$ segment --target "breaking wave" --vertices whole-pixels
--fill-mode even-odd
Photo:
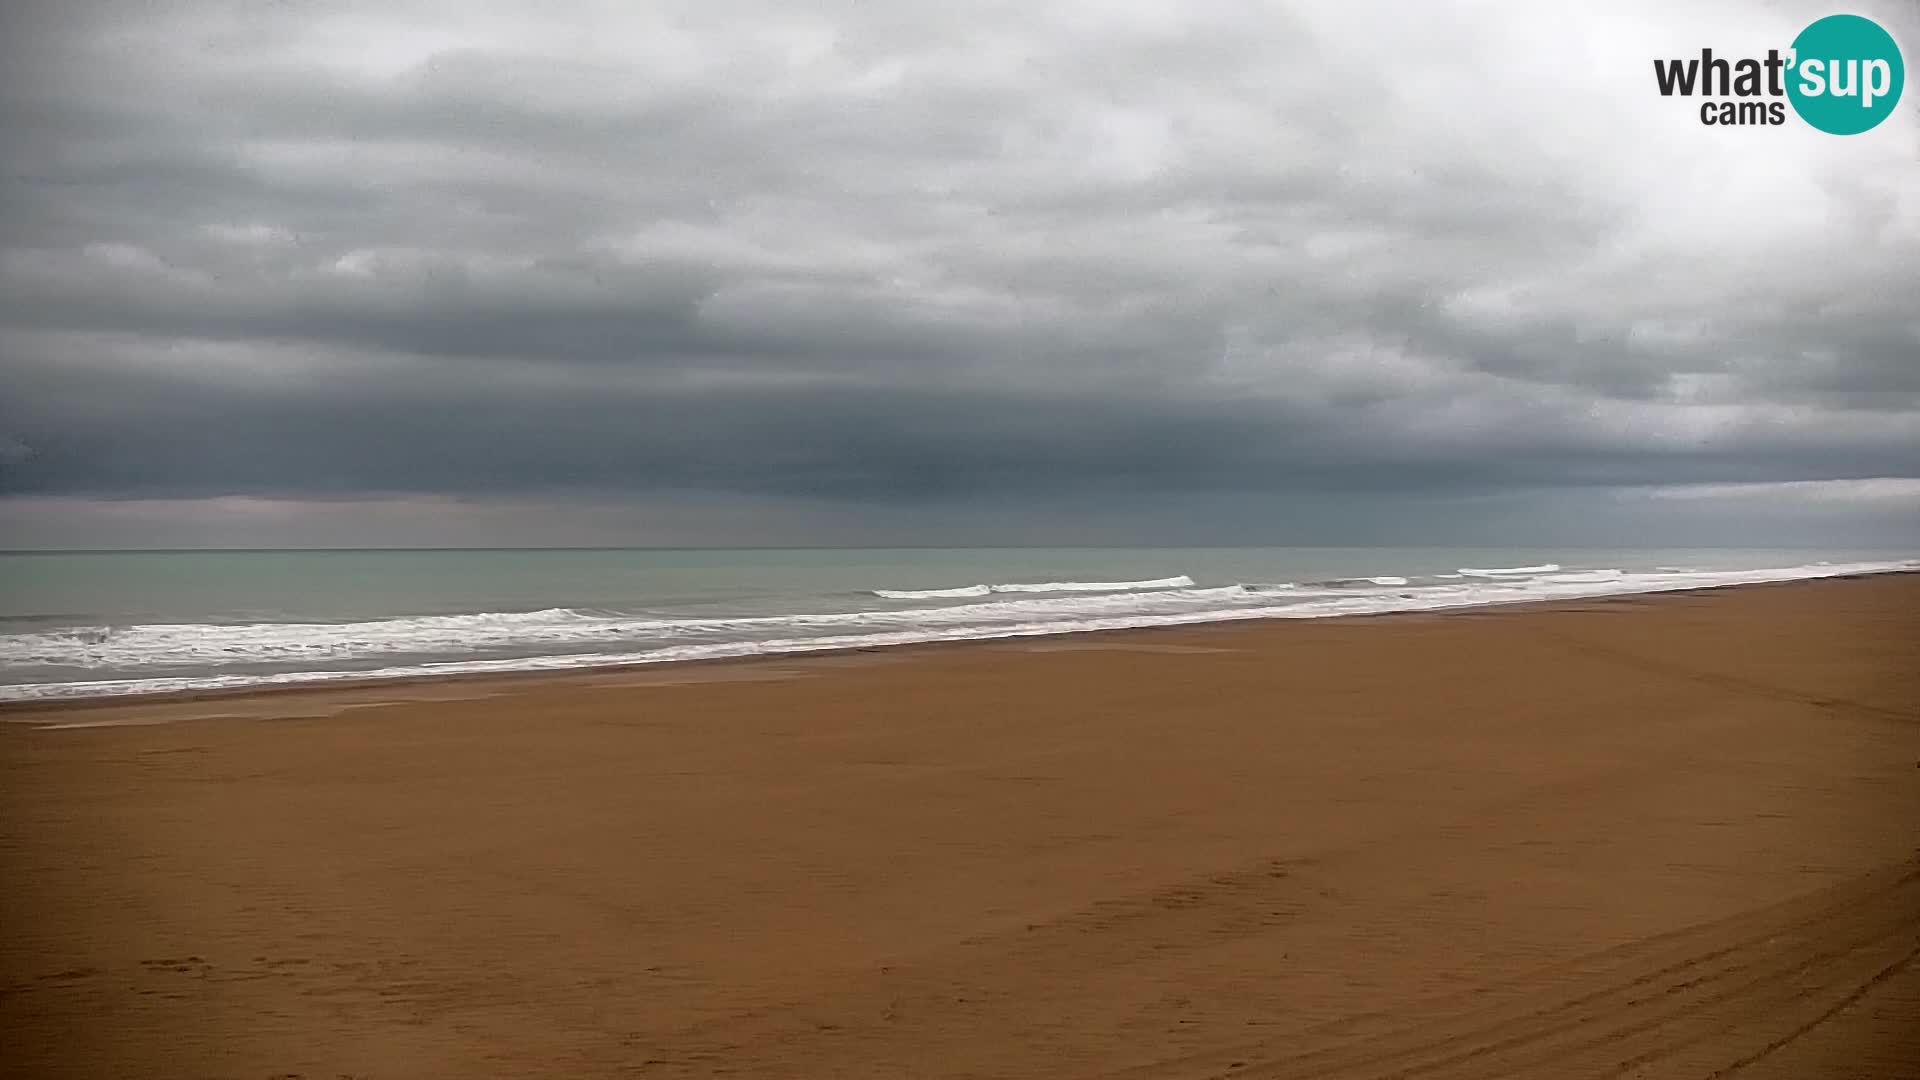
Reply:
[[[1816,564],[1754,570],[1626,571],[1617,568],[1562,570],[1557,565],[1459,570],[1460,577],[1379,575],[1308,584],[1277,582],[1197,586],[1189,576],[1126,582],[1060,582],[876,592],[885,599],[971,602],[857,606],[858,610],[705,616],[563,608],[332,622],[175,623],[69,626],[0,636],[0,700],[72,697],[443,674],[546,670],[873,647],[906,643],[998,638],[1260,618],[1315,618],[1664,591],[1920,569],[1920,561]]]
[[[873,589],[872,595],[888,599],[925,599],[974,597],[998,593],[1055,593],[1110,592],[1187,588],[1195,585],[1194,580],[1185,574],[1171,577],[1134,581],[1112,582],[1083,582],[1077,581],[1026,583],[980,584],[957,587],[916,590]]]
[[[1552,573],[1562,570],[1560,564],[1548,564],[1503,568],[1459,568],[1458,573],[1466,577],[1487,578],[1522,577]]]
[[[926,599],[974,597],[987,595],[992,591],[989,585],[970,585],[954,588],[942,588],[919,590],[903,590],[873,589],[872,594],[878,597],[888,599]]]

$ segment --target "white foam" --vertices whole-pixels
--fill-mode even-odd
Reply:
[[[347,623],[161,624],[0,635],[0,664],[51,665],[101,669],[249,664],[340,663],[437,654],[596,648],[608,650],[629,644],[676,644],[688,640],[771,637],[796,631],[822,632],[846,629],[991,624],[1047,617],[1140,613],[1229,601],[1245,594],[1238,585],[1224,587],[1024,598],[937,607],[802,614],[680,619],[591,614],[573,609],[550,609],[536,612],[399,618]]]
[[[1561,569],[1559,564],[1548,563],[1539,565],[1501,568],[1459,568],[1458,573],[1464,576],[1484,578],[1515,577],[1529,576],[1556,572]]]
[[[978,584],[953,588],[942,588],[918,590],[903,590],[873,589],[872,594],[878,597],[888,599],[927,599],[975,597],[988,595],[991,591],[990,586]]]
[[[0,700],[28,700],[469,673],[537,671],[870,647],[933,641],[970,640],[1264,618],[1315,618],[1665,591],[1920,569],[1920,560],[1743,570],[1644,573],[1592,571],[1547,577],[1529,576],[1400,589],[1313,590],[1254,585],[1042,597],[898,610],[708,619],[643,618],[557,609],[536,612],[424,617],[341,624],[159,625],[118,628],[106,633],[69,631],[0,636],[0,661],[153,672],[149,676],[0,686]],[[309,667],[269,672],[232,671],[235,664],[321,665],[354,662],[354,669]],[[202,668],[193,674],[165,675],[167,667]],[[474,655],[511,648],[524,655]],[[434,652],[465,654],[460,660],[431,657]]]
[[[1382,575],[1338,578],[1308,583],[1310,587],[1325,589],[1348,589],[1367,586],[1404,586],[1410,582],[1406,577]]]
[[[975,597],[998,593],[1036,593],[1125,592],[1193,587],[1195,583],[1190,576],[1179,576],[1135,581],[1103,582],[1061,581],[1055,582],[986,584],[911,590],[889,589],[873,589],[872,595],[888,599],[934,599]]]
[[[1607,582],[1620,579],[1623,575],[1623,570],[1606,569],[1553,574],[1546,576],[1542,580],[1558,584],[1573,584]]]
[[[1190,588],[1196,584],[1187,574],[1164,578],[1121,582],[1081,582],[1077,581],[997,584],[989,587],[994,593],[1055,593],[1078,592],[1108,592],[1184,588]]]

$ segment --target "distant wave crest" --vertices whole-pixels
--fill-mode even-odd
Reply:
[[[940,588],[916,590],[873,589],[872,594],[883,599],[928,599],[976,597],[989,595],[991,588],[983,584],[978,584],[953,588]]]
[[[1111,582],[1083,582],[1075,581],[1003,584],[990,586],[991,591],[999,593],[1099,592],[1111,592],[1194,587],[1195,581],[1185,574],[1171,577],[1133,581]]]
[[[1562,567],[1558,564],[1549,563],[1530,566],[1499,568],[1459,568],[1458,572],[1464,576],[1482,578],[1521,577],[1559,572]]]
[[[975,597],[998,593],[1042,593],[1121,592],[1148,590],[1190,588],[1196,584],[1187,574],[1170,577],[1132,581],[1104,582],[1062,581],[1056,582],[984,584],[916,590],[874,589],[871,594],[886,599],[927,599]]]
[[[1546,583],[1557,584],[1579,584],[1602,583],[1616,581],[1624,577],[1623,570],[1609,568],[1596,570],[1549,574],[1543,579]]]
[[[1372,586],[1404,586],[1409,584],[1409,579],[1401,576],[1382,575],[1338,578],[1308,583],[1313,587],[1339,589]]]

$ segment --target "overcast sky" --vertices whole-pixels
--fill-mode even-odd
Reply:
[[[1819,4],[1300,3],[572,2],[70,2],[0,11],[0,546],[541,543],[1652,542],[1920,544],[1920,92],[1869,134],[1701,126],[1696,103],[1657,96],[1653,57],[1763,54],[1834,8]],[[1900,38],[1913,65],[1920,17],[1909,4],[1852,3]]]

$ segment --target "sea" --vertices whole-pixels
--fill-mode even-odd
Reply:
[[[1914,552],[1699,549],[1247,548],[309,550],[46,552],[0,553],[0,700],[31,700],[467,673],[557,670],[1264,618],[1303,619],[1387,612],[1424,611],[1920,569]]]

